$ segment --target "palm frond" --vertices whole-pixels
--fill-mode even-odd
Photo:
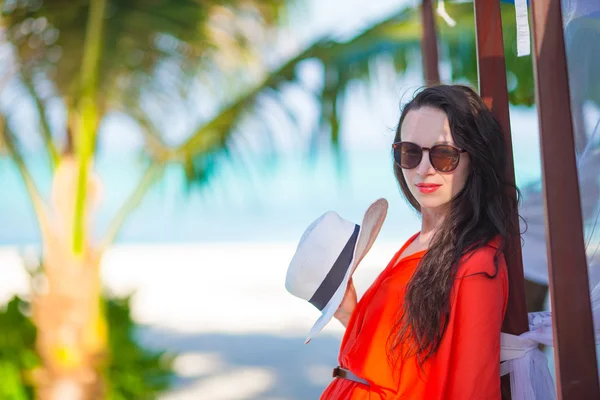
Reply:
[[[28,92],[34,102],[36,110],[39,116],[40,133],[45,147],[49,157],[52,170],[56,167],[59,161],[59,154],[56,146],[53,140],[52,132],[49,123],[47,109],[42,98],[41,98],[36,89],[32,77],[22,76],[22,81]]]
[[[156,70],[167,62],[176,69],[180,80],[192,79],[198,74],[215,66],[225,70],[225,65],[219,63],[222,55],[227,52],[240,62],[254,52],[252,35],[277,22],[286,4],[285,0],[273,0],[268,2],[247,0],[217,0],[205,1],[183,0],[166,0],[158,2],[150,2],[142,0],[111,0],[107,2],[106,16],[103,21],[102,53],[99,78],[104,90],[97,96],[100,104],[116,103],[124,95],[139,95],[139,89],[146,87],[156,87]],[[6,38],[13,46],[21,69],[34,70],[53,82],[62,96],[72,97],[78,94],[85,36],[91,0],[75,3],[62,0],[46,0],[42,3],[32,2],[14,2],[2,9],[0,25],[6,30]],[[183,81],[179,86],[187,87]]]
[[[94,157],[95,147],[100,118],[98,105],[95,100],[99,87],[99,81],[103,28],[103,22],[107,5],[105,0],[92,0],[90,4],[87,27],[83,49],[81,72],[80,76],[81,80],[80,92],[77,97],[78,137],[76,144],[76,149],[78,169],[73,225],[73,250],[76,255],[80,255],[84,248],[86,230],[84,224],[89,171]]]
[[[27,191],[32,202],[33,208],[38,220],[41,226],[45,221],[46,215],[45,204],[38,188],[23,158],[22,152],[16,137],[8,121],[4,116],[0,115],[0,141],[4,145],[21,175]]]
[[[161,175],[164,169],[164,164],[155,163],[149,164],[140,180],[135,188],[110,222],[107,230],[101,242],[100,247],[101,249],[105,249],[113,243],[117,236],[121,228],[124,224],[127,218],[139,205],[149,189],[157,180]]]
[[[339,41],[326,38],[318,41],[284,63],[282,67],[271,72],[265,80],[219,112],[216,116],[198,127],[175,153],[180,160],[184,158],[188,177],[206,179],[208,169],[194,167],[194,165],[209,165],[215,158],[214,154],[226,149],[235,132],[243,129],[241,123],[245,116],[259,114],[260,110],[256,106],[256,100],[266,92],[281,92],[286,85],[303,85],[295,71],[305,60],[317,60],[322,66],[322,89],[314,95],[319,105],[319,126],[313,138],[314,143],[320,142],[322,135],[329,137],[333,149],[339,149],[343,101],[350,84],[355,81],[366,82],[373,81],[377,75],[375,68],[379,63],[387,63],[400,75],[410,66],[421,65],[421,12],[419,8],[410,8],[401,11],[373,25],[349,40]],[[457,27],[450,27],[438,15],[437,22],[442,59],[450,62],[453,81],[465,81],[473,86],[477,86],[477,58],[473,3],[453,3],[446,6],[448,12],[457,22]],[[509,99],[512,104],[531,105],[535,101],[531,57],[516,57],[516,33],[514,7],[502,5],[507,72],[509,79]],[[199,175],[193,174],[196,170],[200,171]]]

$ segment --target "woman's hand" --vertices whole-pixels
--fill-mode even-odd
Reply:
[[[349,321],[351,315],[355,308],[357,304],[357,296],[353,281],[350,277],[344,296],[340,305],[337,310],[334,314],[334,317],[337,319],[346,327]]]

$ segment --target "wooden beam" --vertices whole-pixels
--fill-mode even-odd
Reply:
[[[479,88],[480,94],[486,104],[500,124],[505,136],[507,152],[507,168],[505,173],[507,181],[514,184],[515,180],[507,85],[501,17],[500,2],[487,0],[474,0],[478,64]],[[503,326],[503,332],[514,334],[521,334],[529,329],[525,296],[520,235],[518,231],[513,233],[506,244],[505,255],[509,278],[509,298]],[[515,211],[513,224],[519,230],[519,219]],[[516,191],[510,188],[510,196],[516,197]]]
[[[437,36],[433,10],[432,0],[423,0],[422,5],[422,25],[423,29],[422,40],[422,48],[423,66],[425,82],[427,86],[432,86],[440,83],[439,70],[439,65]]]
[[[542,178],[546,216],[546,229],[549,275],[552,309],[556,376],[559,400],[600,399],[600,394],[587,269],[583,232],[582,217],[576,161],[561,8],[560,0],[537,0],[531,2],[532,8],[534,55],[534,65],[542,160]]]

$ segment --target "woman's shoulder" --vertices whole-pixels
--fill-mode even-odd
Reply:
[[[491,276],[504,273],[506,269],[506,265],[503,253],[501,250],[501,237],[497,235],[497,237],[471,251],[463,256],[459,265],[457,276],[460,277],[464,277],[476,274],[485,274]]]

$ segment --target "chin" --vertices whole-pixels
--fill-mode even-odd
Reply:
[[[435,209],[443,206],[447,204],[449,202],[439,198],[425,197],[417,197],[417,201],[418,201],[422,209],[426,208],[431,209]]]
[[[421,208],[421,210],[426,209],[437,209],[441,207],[447,203],[439,202],[422,202],[421,204],[420,202]]]

